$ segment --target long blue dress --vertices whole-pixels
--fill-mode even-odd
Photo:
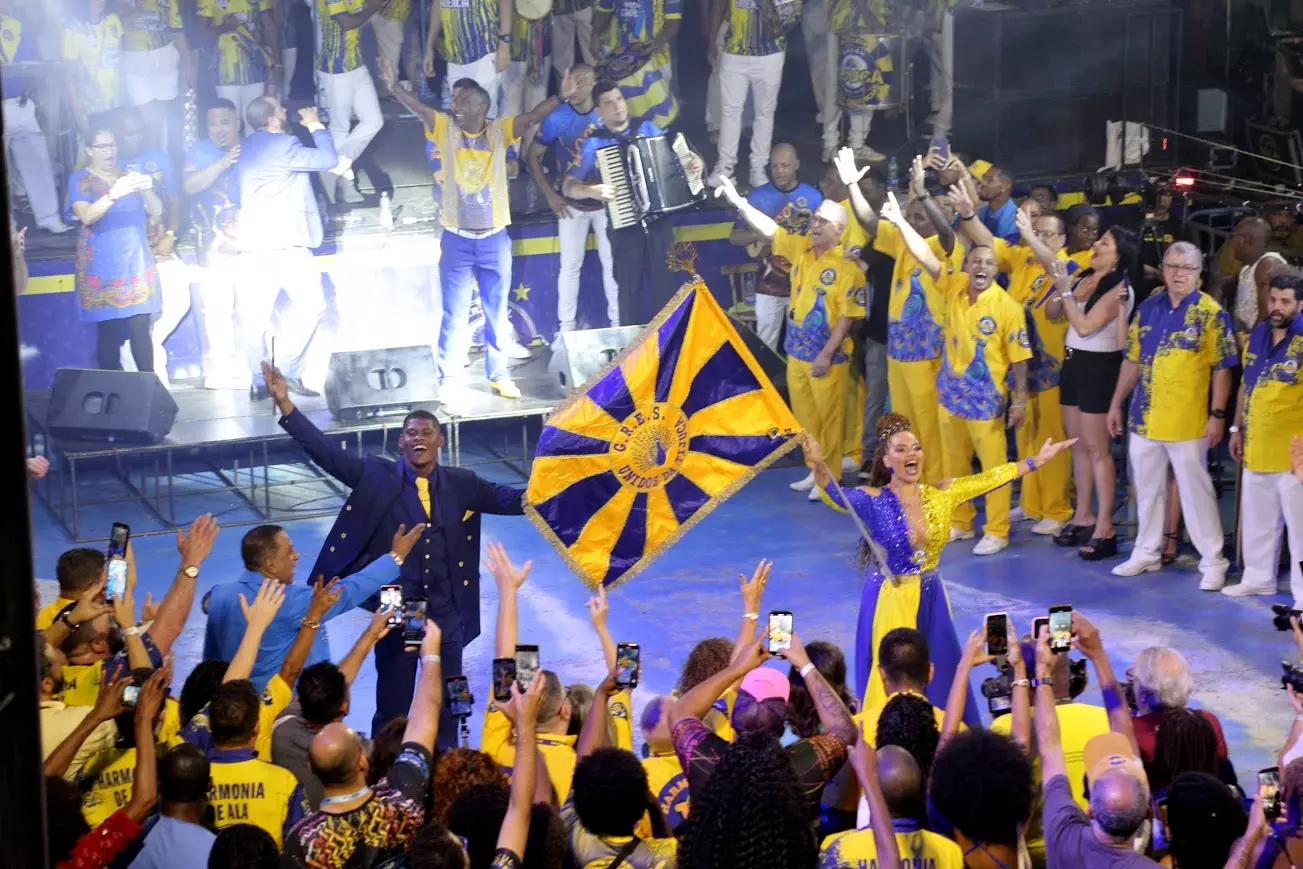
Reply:
[[[161,309],[160,287],[154,259],[147,237],[147,215],[142,194],[134,193],[115,201],[100,220],[90,226],[80,225],[77,247],[75,285],[81,321],[98,322],[129,317],[139,314],[158,314]],[[79,223],[72,207],[75,202],[93,203],[106,194],[112,186],[85,168],[72,173],[64,219]]]

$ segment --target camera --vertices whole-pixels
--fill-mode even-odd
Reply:
[[[1283,674],[1281,679],[1282,689],[1291,685],[1296,693],[1303,695],[1303,667],[1292,664],[1286,661],[1282,661],[1282,666]]]
[[[1290,623],[1290,616],[1303,619],[1303,612],[1297,609],[1293,609],[1284,604],[1272,604],[1271,608],[1273,613],[1273,624],[1276,630],[1281,631],[1289,631],[1292,629]]]
[[[983,681],[980,687],[981,692],[987,699],[988,711],[994,716],[1010,712],[1012,705],[1012,667],[1008,664],[999,667],[999,674]]]

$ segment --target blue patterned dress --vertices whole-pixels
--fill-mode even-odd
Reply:
[[[143,196],[135,192],[114,202],[102,218],[91,226],[81,225],[72,209],[75,202],[93,203],[109,192],[111,185],[85,168],[71,174],[65,219],[80,226],[77,245],[75,285],[81,321],[96,322],[125,318],[140,314],[158,314],[161,308],[160,288],[154,260],[147,237],[147,216]]]

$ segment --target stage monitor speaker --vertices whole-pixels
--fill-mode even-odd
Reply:
[[[729,320],[785,402],[789,402],[786,374],[786,359],[767,346],[751,328],[728,313]]]
[[[563,393],[567,393],[584,385],[589,379],[612,361],[641,334],[645,326],[623,326],[565,332],[558,335],[548,367],[549,376],[559,385]]]
[[[161,442],[172,429],[178,410],[177,405],[156,374],[93,369],[62,368],[56,371],[45,421],[48,429],[56,435],[73,438],[151,443]]]
[[[438,400],[438,380],[433,352],[429,345],[370,350],[334,352],[331,357],[324,389],[328,407],[334,419],[359,420],[383,415],[404,414],[414,409],[434,410]]]

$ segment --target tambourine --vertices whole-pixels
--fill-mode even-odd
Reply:
[[[552,0],[515,0],[514,8],[516,13],[525,19],[532,21],[540,20],[550,14],[552,7]]]

